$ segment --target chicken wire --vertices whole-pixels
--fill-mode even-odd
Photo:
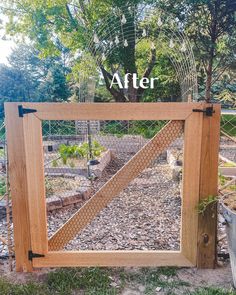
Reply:
[[[89,240],[85,239],[81,249],[88,247],[93,249],[117,246],[117,242],[113,243],[110,241],[119,239],[115,233],[118,228],[112,221],[111,215],[115,212],[112,208],[108,213],[100,215],[102,210],[114,202],[119,202],[117,206],[113,204],[114,208],[124,207],[117,211],[117,217],[127,221],[127,225],[132,228],[135,217],[138,225],[131,230],[126,229],[126,233],[133,233],[133,238],[130,236],[125,238],[126,244],[125,249],[130,249],[139,245],[136,231],[142,233],[137,235],[141,238],[143,231],[147,237],[144,223],[149,221],[148,213],[145,208],[150,208],[150,203],[157,210],[158,196],[158,190],[161,185],[158,175],[158,170],[160,165],[160,159],[157,157],[161,155],[165,158],[165,166],[167,166],[165,153],[167,148],[174,142],[174,146],[182,151],[182,146],[183,140],[176,141],[181,135],[183,131],[183,121],[174,121],[170,122],[162,129],[166,122],[150,121],[100,121],[99,126],[99,131],[94,134],[80,134],[76,133],[74,139],[71,136],[66,144],[70,147],[76,145],[81,146],[92,137],[91,142],[96,142],[104,148],[102,154],[94,158],[98,161],[97,165],[91,165],[91,169],[94,174],[90,174],[88,167],[91,160],[88,154],[83,161],[79,160],[74,168],[58,167],[50,172],[52,177],[59,177],[72,178],[77,181],[78,189],[71,191],[71,195],[61,193],[60,198],[67,208],[69,199],[70,207],[69,209],[71,214],[76,213],[69,219],[69,214],[66,216],[49,216],[49,235],[59,228],[58,224],[63,224],[57,218],[67,221],[64,228],[57,231],[55,235],[50,238],[49,245],[50,250],[58,250],[62,248],[76,236],[82,230],[90,231],[90,234],[85,234],[86,237],[90,236]],[[96,238],[90,238],[98,233],[99,226],[93,226],[89,230],[85,228],[89,225],[98,214],[101,221],[98,223],[108,230],[109,224],[113,230],[113,235],[108,242],[105,235],[102,239],[100,235]],[[129,194],[136,195],[135,187],[144,192],[140,195],[137,194],[136,204],[134,204],[133,196],[130,197],[133,201],[127,210],[129,203],[129,197],[120,198],[120,194],[131,182],[132,190],[128,188]],[[178,207],[179,212],[175,219],[180,223],[180,199],[179,182],[175,183]],[[148,223],[149,233],[153,237],[158,230],[153,231],[157,221],[158,220]],[[78,247],[78,243],[82,242],[81,238],[77,238],[68,246],[71,248]],[[144,248],[149,247],[155,248],[154,242],[149,245],[143,239],[141,244]],[[118,161],[118,166],[111,173],[112,165]],[[179,235],[173,243],[175,245],[171,249],[179,243]],[[90,191],[90,195],[84,196],[86,189]],[[166,178],[170,177],[171,171],[164,171],[167,173]],[[93,240],[97,241],[96,245],[90,245]],[[179,224],[175,230],[179,234]],[[165,182],[165,175],[162,175],[162,181]],[[50,153],[46,148],[45,156]],[[141,209],[139,206],[142,202],[144,203]],[[50,170],[45,170],[48,176]],[[173,186],[172,179],[168,179]],[[152,194],[155,187],[156,193]],[[149,183],[149,177],[153,180]],[[81,194],[80,192],[81,186],[83,187]],[[129,222],[131,215],[133,220]],[[148,191],[151,186],[152,192]],[[138,212],[132,214],[133,210]],[[143,224],[138,222],[141,219]],[[55,153],[57,159],[59,155]],[[81,209],[75,213],[79,207]],[[119,230],[119,235],[123,231]],[[122,249],[122,244],[118,247]],[[144,176],[140,178],[143,172]],[[76,205],[76,209],[72,208]],[[126,216],[122,215],[126,212]],[[110,219],[111,223],[106,218]],[[111,235],[112,230],[109,231]]]
[[[221,132],[220,151],[220,155],[221,155],[229,160],[235,162],[236,164],[236,110],[227,110],[223,109],[221,113]]]

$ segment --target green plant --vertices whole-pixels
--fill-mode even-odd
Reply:
[[[221,116],[221,130],[225,132],[229,135],[232,136],[236,136],[236,128],[233,126],[236,126],[236,116],[232,115],[225,115]]]
[[[211,287],[207,287],[205,288],[200,288],[193,292],[189,293],[189,295],[236,295],[236,292],[235,291],[231,291],[218,288]]]
[[[167,123],[164,121],[130,121],[128,126],[126,121],[122,122],[118,121],[112,121],[108,123],[103,127],[102,134],[110,134],[114,135],[118,137],[121,137],[128,134],[136,135],[140,135],[144,137],[149,139],[153,137],[156,133],[160,131],[160,129]]]
[[[52,183],[48,177],[45,177],[45,183],[46,195],[52,195],[54,192],[54,187]]]
[[[113,295],[117,294],[117,289],[110,287],[111,279],[109,273],[106,269],[96,268],[88,268],[86,269],[74,268],[72,269],[60,269],[54,272],[48,274],[47,283],[49,290],[55,292],[52,294],[60,294],[62,295],[75,294],[74,290],[82,290],[81,294],[87,294],[106,295],[110,294]],[[77,293],[80,294],[80,292]]]
[[[92,141],[91,149],[90,151],[89,144],[85,142],[79,145],[66,145],[64,144],[59,146],[59,153],[63,163],[64,164],[66,165],[69,158],[71,160],[69,164],[72,167],[76,166],[75,165],[73,161],[75,159],[81,159],[90,158],[90,152],[93,159],[100,156],[103,151],[105,151],[105,148],[96,141]]]
[[[58,167],[58,163],[57,160],[53,160],[52,162],[52,166],[55,168],[56,167]]]
[[[219,176],[219,182],[221,186],[225,185],[227,181],[227,178],[221,174]]]
[[[47,295],[51,294],[47,292],[47,290],[45,286],[41,284],[32,282],[27,283],[23,284],[15,284],[11,283],[6,280],[2,278],[0,278],[0,294],[3,295]]]
[[[236,184],[234,185],[230,185],[228,188],[232,191],[236,192]]]
[[[212,206],[218,202],[218,198],[217,196],[213,196],[211,195],[206,198],[201,200],[198,205],[197,208],[197,210],[199,214],[203,214],[204,216],[204,213],[207,209],[208,208]]]
[[[72,160],[71,162],[70,160],[69,165],[71,168],[75,168],[75,164]]]
[[[1,177],[0,180],[0,195],[3,196],[6,192],[6,182],[4,177]]]

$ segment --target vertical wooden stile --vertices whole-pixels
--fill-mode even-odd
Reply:
[[[42,129],[41,120],[38,119],[36,115],[32,114],[27,114],[23,119],[26,158],[27,174],[28,196],[29,211],[31,236],[31,249],[34,253],[41,254],[46,254],[48,250],[47,225],[46,205],[45,190],[44,167],[43,148],[42,133]]]
[[[184,256],[196,266],[197,248],[197,236],[198,216],[196,208],[199,200],[199,192],[200,170],[201,147],[202,129],[203,116],[202,113],[193,113],[187,118],[185,122],[184,135],[184,158],[183,171],[182,212],[181,216],[182,220],[181,225],[181,251]]]
[[[221,108],[220,105],[214,104],[214,112],[212,116],[213,117],[203,116],[202,133],[201,156],[200,181],[200,192],[199,201],[210,196],[218,196],[218,158],[219,152],[220,130],[220,112]],[[197,267],[200,268],[214,268],[216,264],[216,248],[217,226],[217,205],[213,206],[209,206],[207,210],[203,214],[199,214],[198,229],[198,244]],[[206,107],[211,105],[206,105]]]

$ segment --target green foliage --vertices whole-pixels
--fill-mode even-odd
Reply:
[[[55,121],[43,121],[43,127],[42,125],[43,132],[43,136],[45,136],[56,135],[62,136],[63,135],[76,135],[76,129],[75,122],[73,121],[59,121],[61,122]]]
[[[55,294],[65,295],[74,294],[72,290],[83,290],[84,294],[110,295],[117,294],[117,292],[114,288],[110,286],[111,280],[108,271],[104,269],[99,268],[90,268],[78,269],[74,268],[72,269],[62,269],[52,272],[48,274],[47,283],[49,290]]]
[[[54,192],[54,187],[52,183],[48,177],[45,178],[45,183],[46,195],[52,195]]]
[[[236,23],[235,15],[236,7],[233,1],[224,0],[220,1],[211,0],[205,1],[185,0],[181,1],[165,0],[156,1],[152,0],[134,0],[130,1],[112,0],[100,1],[96,0],[86,1],[76,1],[70,4],[60,0],[53,1],[21,0],[13,2],[5,0],[1,9],[3,14],[9,17],[5,28],[6,33],[31,40],[35,49],[19,48],[10,59],[11,67],[0,69],[0,100],[35,101],[63,101],[71,97],[78,101],[78,78],[81,71],[87,76],[91,75],[100,76],[102,68],[106,70],[102,75],[110,80],[110,76],[117,68],[121,75],[128,72],[137,74],[141,79],[147,67],[151,69],[150,77],[159,77],[154,89],[148,89],[135,95],[131,88],[126,91],[111,92],[105,82],[98,85],[95,101],[125,100],[158,101],[176,101],[180,95],[180,89],[175,72],[168,56],[167,42],[162,46],[164,39],[157,40],[160,31],[154,23],[156,19],[150,20],[150,35],[144,40],[140,40],[136,45],[130,44],[126,49],[121,42],[100,66],[99,71],[94,62],[93,54],[87,52],[87,42],[109,16],[110,18],[109,29],[112,28],[112,35],[117,35],[121,40],[120,16],[112,14],[115,10],[126,16],[127,21],[122,30],[129,35],[141,33],[136,28],[135,18],[128,13],[128,6],[133,5],[139,8],[145,5],[152,9],[157,9],[156,16],[159,12],[159,7],[163,8],[162,19],[172,18],[178,22],[178,27],[186,33],[192,44],[197,62],[197,66],[201,96],[205,97],[207,77],[214,81],[208,82],[214,97],[222,102],[234,105],[236,89],[235,80],[229,79],[216,84],[225,70],[231,68],[235,73]],[[156,46],[156,58],[152,69],[150,43],[153,39]],[[110,35],[105,32],[98,37],[103,44],[110,42]],[[164,32],[170,32],[169,20]],[[146,23],[141,23],[140,27],[145,27]]]
[[[164,121],[132,121],[128,122],[112,121],[108,123],[103,127],[102,132],[104,134],[110,134],[114,135],[118,137],[121,137],[128,134],[136,135],[140,135],[144,137],[145,138],[152,138],[156,133],[160,131],[160,129],[167,123]]]
[[[106,124],[105,125],[102,130],[102,133],[106,134],[110,134],[115,135],[119,137],[124,135],[125,133],[125,128],[122,123],[121,121],[112,121]]]
[[[189,293],[189,295],[236,295],[236,292],[235,291],[231,291],[218,288],[211,287],[208,287],[204,288],[200,288],[197,290],[193,292]]]
[[[180,280],[179,279],[175,277],[177,273],[176,268],[174,267],[161,267],[159,268],[143,268],[139,271],[133,272],[126,272],[120,273],[120,275],[121,281],[125,282],[127,281],[135,285],[136,284],[140,284],[144,286],[145,286],[145,294],[150,294],[148,295],[156,294],[155,288],[160,287],[164,289],[165,289],[166,294],[172,294],[171,291],[172,289],[177,288],[181,286],[190,286],[187,282]]]
[[[134,287],[135,289],[141,285],[145,287],[144,294],[151,295],[158,293],[154,290],[158,287],[162,288],[161,293],[170,294],[182,293],[192,295],[236,295],[235,291],[226,290],[222,288],[208,287],[199,288],[194,291],[189,291],[186,287],[194,288],[186,282],[178,279],[178,274],[176,268],[170,267],[165,267],[163,268],[147,268],[128,270],[123,269],[95,268],[74,268],[58,269],[45,274],[43,283],[38,283],[30,282],[22,284],[16,283],[12,283],[3,278],[0,278],[0,285],[1,295],[69,295],[77,294],[94,295],[116,295],[121,294],[125,286]],[[118,283],[117,287],[113,287],[112,284],[114,280]]]
[[[44,286],[40,284],[32,282],[33,283],[19,284],[14,284],[7,281],[1,278],[0,279],[0,289],[1,295],[45,295],[49,294]]]
[[[227,178],[221,174],[219,176],[219,181],[221,186],[225,185],[227,181]]]
[[[52,162],[52,167],[55,167],[53,168],[58,167],[58,163],[57,160],[54,159]]]
[[[234,115],[222,115],[221,118],[221,130],[222,130],[228,134],[228,135],[232,136],[236,136],[236,116]]]
[[[70,160],[77,159],[83,159],[88,158],[90,157],[90,151],[91,155],[92,159],[99,157],[104,150],[105,152],[105,148],[98,143],[98,142],[94,140],[91,145],[91,152],[89,148],[89,143],[85,142],[79,145],[66,145],[64,144],[59,146],[59,153],[62,160],[65,165],[67,164],[67,160],[70,159]],[[70,165],[71,167],[74,166],[74,162],[73,165],[71,160]]]
[[[5,195],[6,191],[6,181],[4,177],[0,177],[0,196],[1,196]]]
[[[200,214],[204,215],[205,211],[209,208],[210,208],[215,205],[218,201],[218,197],[210,195],[206,198],[201,200],[198,205],[197,208],[198,214]]]
[[[60,269],[53,272],[48,273],[46,280],[44,284],[37,283],[33,283],[17,284],[11,283],[3,279],[0,279],[0,285],[1,295],[56,295],[54,294],[63,295],[70,295],[79,293],[84,294],[90,295],[94,294],[99,295],[115,295],[118,293],[116,289],[110,286],[111,280],[108,271],[104,269],[92,268],[86,268],[82,269],[76,268],[71,269]]]
[[[199,76],[199,84],[203,100],[207,94],[211,94],[212,86],[220,79],[223,72],[230,67],[235,61],[236,31],[236,20],[235,16],[236,6],[233,1],[223,0],[219,1],[211,0],[207,1],[203,0],[185,0],[181,1],[165,0],[160,0],[159,3],[168,14],[173,12],[173,18],[178,19],[180,26],[184,26],[186,33],[193,45],[194,54],[197,62],[197,68]]]
[[[67,100],[71,94],[69,88],[69,84],[66,78],[66,76],[69,70],[65,65],[63,56],[40,59],[39,56],[39,51],[32,46],[21,44],[13,50],[9,58],[9,66],[5,65],[0,65],[0,117],[3,117],[3,102],[10,101],[38,101],[42,102],[47,101],[59,102]]]
[[[138,135],[142,135],[145,138],[151,139],[155,134],[156,135],[166,123],[167,122],[161,121],[135,121],[131,123],[130,131],[129,129],[130,134]]]

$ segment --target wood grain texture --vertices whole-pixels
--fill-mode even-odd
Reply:
[[[184,147],[183,180],[182,186],[183,188],[182,193],[181,236],[181,248],[183,255],[193,263],[193,265],[196,265],[197,251],[197,241],[198,219],[198,214],[196,208],[198,204],[199,200],[200,167],[201,153],[201,149],[202,127],[203,118],[202,113],[192,113],[185,122],[184,133]]]
[[[218,194],[218,158],[219,152],[220,130],[220,105],[214,105],[215,112],[212,117],[203,116],[202,132],[201,155],[200,180],[200,192],[199,201],[211,195],[216,197]],[[216,206],[212,207],[209,207],[204,214],[199,215],[198,228],[198,244],[197,267],[200,268],[214,268],[216,264],[216,248],[217,214]]]
[[[136,177],[159,155],[176,139],[179,137],[183,130],[183,121],[171,121],[157,134],[136,154],[104,185],[95,193],[93,197],[68,220],[49,240],[49,250],[60,250],[81,231],[84,227],[88,225],[97,214],[115,197]]]
[[[33,263],[34,267],[67,267],[90,266],[132,266],[136,267],[153,266],[180,266],[193,267],[192,263],[187,260],[180,252],[176,251],[138,251],[135,250],[131,251],[68,251],[50,252],[43,258],[38,258],[34,259]]]
[[[202,109],[202,103],[23,103],[23,106],[27,108],[32,108],[37,110],[36,116],[42,120],[185,120],[192,112],[193,107]]]
[[[28,252],[31,248],[30,227],[30,223],[28,203],[28,193],[27,176],[26,157],[24,135],[23,120],[18,115],[18,103],[12,103],[10,104],[5,104],[5,117],[8,153],[10,186],[11,190],[12,206],[13,217],[14,239],[16,263],[16,271],[32,271],[32,262],[28,260]]]
[[[36,253],[44,254],[47,253],[48,245],[47,228],[46,205],[45,189],[44,170],[44,157],[43,153],[42,130],[42,125],[40,120],[33,114],[30,114],[20,119],[23,120],[24,136],[25,146],[27,179],[27,183],[28,191],[27,189],[30,224],[31,240],[31,250]]]

